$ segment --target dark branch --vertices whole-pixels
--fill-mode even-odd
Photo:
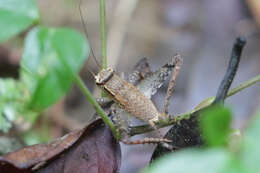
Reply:
[[[240,60],[241,55],[243,48],[244,47],[246,43],[246,39],[242,37],[238,37],[235,42],[232,51],[231,56],[227,70],[225,75],[218,89],[218,91],[216,97],[214,101],[214,104],[218,103],[219,104],[223,104],[226,97],[229,89],[232,83],[234,78],[237,71]]]

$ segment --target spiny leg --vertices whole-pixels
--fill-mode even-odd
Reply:
[[[155,118],[150,120],[149,121],[150,126],[154,128],[156,131],[157,129],[157,136],[158,134],[159,138],[154,138],[157,139],[158,143],[162,146],[170,150],[172,150],[176,147],[174,147],[170,144],[167,144],[172,142],[173,141],[166,138],[164,138],[164,137],[155,125],[156,121],[160,120],[157,118]]]
[[[173,141],[162,137],[160,138],[156,138],[144,137],[146,138],[131,141],[129,138],[129,136],[125,136],[125,137],[122,141],[124,144],[129,145],[147,144],[159,144],[166,148],[170,150],[176,149],[176,147],[171,145],[172,144],[168,144],[172,142]]]
[[[178,54],[173,57],[174,58],[174,62],[175,66],[171,77],[167,91],[166,98],[165,97],[164,111],[165,115],[169,115],[168,114],[169,101],[172,95],[174,88],[177,76],[178,76],[180,69],[183,63],[183,60],[179,54]]]
[[[167,139],[161,138],[149,138],[145,137],[147,138],[137,140],[131,141],[128,139],[124,139],[121,141],[125,144],[130,145],[145,144],[152,144],[165,143],[169,143],[173,141]]]

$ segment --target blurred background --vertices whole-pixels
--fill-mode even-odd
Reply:
[[[155,70],[161,66],[175,54],[180,53],[184,61],[170,105],[170,113],[175,114],[185,112],[190,110],[203,100],[215,94],[227,67],[233,43],[236,37],[240,35],[247,37],[247,44],[243,53],[238,72],[232,85],[234,87],[246,80],[260,73],[260,0],[254,0],[178,0],[106,0],[107,7],[108,41],[108,65],[116,69],[119,74],[123,73],[127,75],[141,58],[148,57],[151,68]],[[42,115],[34,126],[34,133],[28,139],[33,143],[58,137],[72,130],[83,127],[95,118],[93,109],[78,89],[74,86],[66,97]],[[81,6],[83,17],[87,25],[83,27],[79,11],[79,0],[37,0],[41,15],[41,23],[48,26],[62,26],[71,27],[81,31],[86,27],[88,31],[88,39],[96,57],[101,60],[101,50],[99,26],[99,5],[97,0],[83,0]],[[232,108],[234,116],[234,127],[243,128],[249,118],[260,106],[260,86],[257,84],[226,100],[226,104]],[[23,33],[17,38],[9,40],[7,43],[0,45],[0,77],[13,77],[18,78],[19,61],[21,57],[23,48],[23,39],[27,33]],[[129,173],[136,172],[147,165],[151,156],[154,146],[128,146],[122,145],[122,162],[121,173]],[[88,68],[98,70],[91,56],[81,72],[81,76],[97,98],[100,94],[100,90],[96,88],[94,80],[87,70]],[[162,110],[167,87],[167,82],[153,98],[158,109]]]

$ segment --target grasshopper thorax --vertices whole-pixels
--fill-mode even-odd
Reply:
[[[114,74],[114,70],[111,68],[106,68],[108,69],[103,69],[95,76],[96,84],[99,85],[104,85],[108,80],[109,82],[109,80]]]

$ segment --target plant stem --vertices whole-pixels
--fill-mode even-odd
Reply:
[[[99,0],[100,7],[99,11],[100,9],[100,24],[101,40],[101,44],[102,60],[102,68],[105,69],[107,68],[107,47],[106,43],[107,45],[106,26],[106,9],[105,0]],[[106,97],[107,96],[105,92],[104,91],[103,89],[101,95],[102,97]]]
[[[101,47],[103,63],[102,67],[105,69],[107,68],[107,55],[106,38],[106,11],[105,0],[99,0],[100,6],[100,23],[101,39]]]
[[[260,75],[258,75],[254,77],[253,78],[248,80],[249,81],[244,82],[235,88],[233,88],[229,93],[228,91],[227,97],[229,97],[241,91],[246,88],[247,88],[252,85],[258,82],[260,82]]]
[[[120,135],[118,135],[115,127],[113,123],[103,110],[92,95],[88,89],[85,85],[81,78],[78,75],[74,77],[74,79],[76,83],[81,90],[84,94],[88,101],[92,104],[96,111],[103,120],[105,124],[109,127],[113,134],[116,139],[119,140],[121,139]]]
[[[242,83],[228,92],[225,98],[225,99],[245,89],[258,82],[260,82],[260,75],[258,75]],[[213,103],[213,102],[215,98],[214,96],[212,97],[210,97],[204,100],[196,106],[194,110],[190,111],[190,113],[192,113],[200,110],[208,106]]]

